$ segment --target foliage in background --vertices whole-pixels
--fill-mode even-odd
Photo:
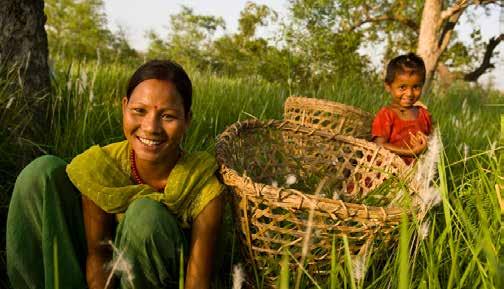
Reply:
[[[45,0],[45,12],[47,16],[46,29],[50,50],[50,55],[72,59],[102,59],[106,61],[120,60],[137,56],[137,53],[128,43],[124,29],[120,29],[115,35],[106,27],[107,23],[103,0]]]
[[[409,0],[366,1],[346,0],[288,0],[288,13],[284,19],[278,19],[278,14],[266,5],[247,2],[240,14],[237,33],[226,33],[224,20],[220,17],[199,14],[189,7],[183,5],[178,13],[167,16],[169,22],[167,35],[161,36],[153,31],[148,31],[149,46],[145,53],[133,50],[126,39],[126,30],[120,27],[116,33],[112,33],[106,26],[103,0],[47,0],[45,9],[48,19],[46,26],[52,57],[72,59],[101,59],[105,61],[136,62],[146,59],[159,58],[175,59],[183,65],[235,77],[258,76],[267,81],[285,84],[292,88],[299,87],[319,88],[337,79],[351,74],[355,76],[372,73],[381,74],[372,70],[369,60],[362,53],[363,49],[374,50],[378,47],[384,47],[383,63],[401,53],[417,50],[421,20],[425,1]],[[463,78],[463,73],[473,69],[479,65],[485,47],[479,27],[473,26],[470,43],[465,43],[457,39],[456,31],[452,34],[450,44],[441,55],[440,61],[444,73],[440,73],[446,83],[451,83],[447,78],[454,77]],[[268,38],[257,35],[257,30],[268,26],[274,26],[278,33]],[[469,23],[474,23],[474,14],[465,13]],[[454,5],[455,1],[445,1],[444,8]],[[494,6],[485,6],[488,10]]]
[[[214,41],[211,48],[212,62],[212,70],[227,75],[234,76],[257,75],[268,81],[275,82],[280,82],[284,81],[289,77],[285,74],[289,71],[286,61],[289,54],[287,50],[279,49],[271,45],[268,40],[257,36],[256,33],[259,28],[275,23],[277,19],[277,14],[267,6],[248,2],[243,10],[240,12],[238,32],[234,34],[222,36]]]
[[[222,17],[218,17],[205,15],[196,15],[192,9],[183,5],[179,13],[170,16],[170,29],[166,40],[162,40],[155,32],[151,31],[148,35],[151,42],[147,52],[147,57],[151,59],[154,58],[162,58],[175,59],[182,64],[189,65],[200,68],[205,68],[210,64],[209,49],[215,32],[219,29],[225,29],[225,23]]]
[[[385,45],[385,52],[382,63],[386,63],[395,56],[410,51],[417,51],[420,41],[427,41],[426,39],[420,40],[420,31],[425,1],[409,0],[376,0],[366,1],[344,0],[335,1],[315,0],[291,0],[292,5],[305,6],[309,3],[323,3],[331,8],[324,11],[330,11],[330,19],[337,19],[339,29],[345,33],[359,31],[362,35],[362,43],[369,47]],[[443,26],[444,33],[440,33],[439,47],[446,33],[451,33],[451,38],[445,50],[441,52],[440,63],[459,75],[460,80],[463,74],[472,71],[481,63],[485,47],[481,37],[481,29],[475,25],[476,16],[473,9],[469,11],[466,7],[471,5],[472,1],[441,1],[442,11],[444,13],[454,7],[465,15],[470,31],[471,42],[464,42],[458,39],[457,30],[452,33],[447,30],[451,23],[454,28],[457,24],[458,18],[449,20],[454,21]],[[477,1],[487,13],[498,6],[492,4],[483,6],[493,1]],[[436,20],[441,21],[440,15]],[[496,57],[499,53],[494,53]]]
[[[287,84],[291,87],[307,87],[317,89],[322,85],[353,73],[354,77],[365,71],[369,62],[357,52],[361,44],[359,33],[341,33],[333,29],[337,22],[325,23],[327,19],[320,15],[320,7],[292,7],[292,16],[288,22],[282,24],[281,33],[274,39],[268,39],[255,35],[258,28],[273,24],[279,24],[276,12],[267,6],[248,2],[240,14],[238,32],[213,38],[215,31],[219,28],[225,28],[222,18],[195,14],[192,9],[183,6],[180,13],[170,16],[170,30],[165,41],[153,32],[149,32],[150,44],[147,54],[148,58],[162,57],[176,59],[183,64],[202,69],[207,69],[224,75],[246,77],[256,75],[267,81]]]
[[[358,52],[361,45],[362,36],[360,32],[346,31],[341,29],[342,19],[337,14],[340,9],[336,1],[317,0],[313,1],[290,1],[290,14],[284,29],[284,37],[288,47],[293,54],[303,60],[299,71],[296,72],[296,80],[310,79],[310,83],[315,85],[329,82],[338,77],[349,75],[355,76],[367,71],[368,60]]]

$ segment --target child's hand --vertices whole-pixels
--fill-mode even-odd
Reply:
[[[411,132],[410,135],[410,144],[412,152],[417,155],[422,153],[426,150],[427,146],[428,139],[427,136],[420,131],[418,131],[414,136]]]

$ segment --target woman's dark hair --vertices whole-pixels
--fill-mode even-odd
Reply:
[[[388,65],[387,68],[385,80],[385,83],[390,84],[394,81],[395,77],[398,73],[402,73],[419,74],[424,82],[426,72],[425,65],[423,59],[414,53],[411,52],[405,55],[401,55],[391,60]]]
[[[165,80],[174,84],[178,93],[182,98],[184,107],[184,111],[186,115],[191,111],[192,99],[192,84],[190,79],[182,67],[178,64],[169,60],[151,60],[139,67],[131,77],[128,83],[126,97],[129,100],[132,93],[136,86],[142,82],[151,79]]]

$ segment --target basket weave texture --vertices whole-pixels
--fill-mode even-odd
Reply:
[[[266,278],[266,285],[273,285],[278,271],[271,267],[279,264],[281,256],[286,248],[299,262],[303,251],[303,239],[310,233],[310,239],[304,265],[313,276],[326,275],[329,271],[332,240],[336,235],[337,250],[342,250],[342,236],[347,236],[351,254],[360,254],[372,244],[388,242],[394,239],[397,226],[400,222],[403,210],[397,207],[365,205],[365,201],[371,199],[382,205],[387,204],[394,195],[379,193],[383,191],[390,192],[406,191],[410,194],[414,193],[404,182],[408,168],[400,158],[373,143],[347,136],[334,134],[330,131],[301,126],[289,121],[272,120],[265,122],[257,120],[249,120],[231,125],[218,138],[216,153],[224,183],[231,188],[235,215],[241,225],[238,231],[247,262],[259,270]],[[291,266],[295,267],[296,262],[291,262]],[[312,232],[306,231],[309,225]],[[380,190],[385,185],[387,190]]]
[[[295,96],[291,96],[285,101],[284,108],[284,119],[293,123],[314,128],[327,130],[335,134],[347,135],[366,139],[370,139],[370,131],[372,119],[371,114],[356,107],[347,105],[333,101],[311,98]]]

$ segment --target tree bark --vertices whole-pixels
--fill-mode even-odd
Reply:
[[[43,101],[45,99],[44,94],[49,92],[50,84],[49,70],[47,61],[48,55],[48,48],[47,37],[44,26],[46,21],[46,17],[44,13],[44,0],[0,0],[0,38],[0,64],[6,68],[11,68],[14,64],[19,71],[19,84],[24,96],[30,100],[38,99]]]
[[[16,165],[19,169],[36,156],[43,152],[37,144],[46,143],[45,132],[49,129],[48,110],[49,101],[47,95],[50,91],[50,80],[48,62],[48,46],[46,32],[44,26],[46,19],[43,0],[0,0],[0,79],[8,80],[2,87],[2,94],[18,104],[17,107],[23,110],[12,112],[23,116],[24,120],[22,128],[11,123],[4,124],[8,130],[16,127],[16,132],[11,134],[8,140],[3,140],[17,148],[19,154]]]
[[[39,143],[41,134],[37,133],[39,129],[47,127],[46,115],[47,99],[45,95],[50,89],[49,69],[47,64],[48,50],[47,38],[44,26],[46,19],[44,12],[44,0],[0,0],[0,80],[13,79],[11,83],[1,85],[1,95],[10,99],[9,104],[14,97],[23,99],[15,99],[22,103],[21,107],[26,107],[32,110],[26,113],[18,111],[15,112],[25,119],[31,119],[27,128],[20,128],[20,123],[0,123],[1,129],[7,131],[13,129],[6,139],[1,140],[2,144],[7,143],[15,147],[17,153],[15,165],[10,163],[0,177],[1,189],[7,189],[14,179],[10,179],[9,174],[14,174],[32,158],[41,152],[31,143]],[[0,197],[0,228],[5,228],[5,222],[7,214],[8,194]],[[0,252],[0,287],[8,288],[6,270],[4,252]],[[0,247],[5,249],[5,239],[1,238]],[[5,230],[0,230],[1,235],[5,236]],[[7,111],[9,105],[0,109]],[[0,193],[9,193],[6,191],[1,191]],[[9,125],[15,126],[15,128],[9,127]],[[29,138],[30,142],[24,140]]]
[[[417,54],[423,58],[426,68],[426,76],[424,88],[427,92],[430,87],[437,65],[440,56],[440,52],[438,46],[438,37],[441,26],[441,22],[442,0],[426,0],[423,8],[417,47]]]

